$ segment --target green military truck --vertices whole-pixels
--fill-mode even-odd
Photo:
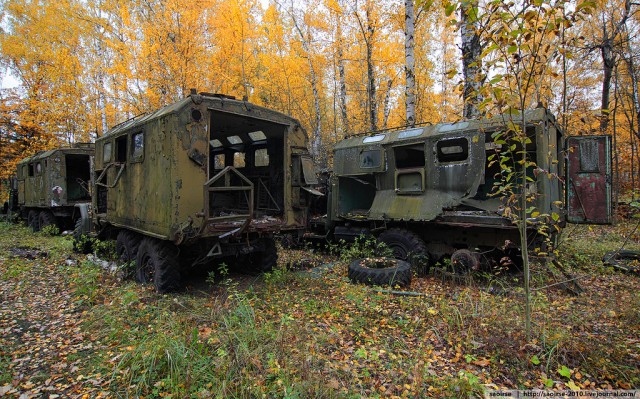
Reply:
[[[18,211],[20,216],[25,219],[34,232],[51,225],[55,226],[62,230],[74,228],[74,219],[79,217],[76,206],[90,203],[91,199],[89,188],[91,160],[94,152],[94,146],[90,143],[77,143],[71,147],[54,149],[40,152],[19,162],[17,166],[16,177],[11,186],[15,186],[12,194],[17,194],[17,203],[15,197],[9,202],[13,211]]]
[[[333,172],[330,179],[327,216],[310,220],[317,233],[326,230],[332,238],[350,241],[362,234],[372,234],[390,247],[396,258],[432,264],[447,258],[462,269],[476,268],[485,262],[498,262],[505,258],[518,259],[519,234],[516,225],[505,214],[505,205],[499,197],[492,195],[495,185],[503,172],[498,162],[490,162],[492,154],[503,154],[508,146],[494,139],[494,134],[505,130],[509,124],[521,125],[521,114],[499,116],[488,119],[471,120],[349,137],[335,144]],[[540,214],[557,215],[554,224],[561,226],[567,221],[606,223],[611,220],[610,181],[610,136],[589,136],[565,138],[553,115],[547,109],[539,108],[525,112],[526,125],[523,130],[531,140],[526,149],[530,160],[536,163],[538,169],[528,168],[526,190],[536,199],[529,204]],[[530,243],[537,242],[538,231],[532,217],[529,232]],[[565,157],[570,168],[565,169]]]
[[[96,141],[92,207],[80,206],[83,217],[78,223],[75,234],[77,246],[83,250],[82,234],[92,234],[101,239],[115,239],[117,252],[123,262],[135,262],[135,280],[144,283],[153,283],[159,292],[165,292],[178,287],[181,269],[209,263],[213,258],[249,266],[258,271],[268,271],[276,264],[277,255],[274,237],[278,234],[302,235],[308,221],[308,205],[312,196],[318,194],[311,187],[317,183],[312,161],[307,149],[308,137],[298,121],[286,115],[229,96],[192,91],[190,96],[147,115],[137,117],[114,127]]]

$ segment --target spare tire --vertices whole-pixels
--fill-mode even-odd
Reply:
[[[379,267],[370,267],[366,265],[365,259],[359,259],[350,263],[348,269],[348,277],[352,282],[373,285],[378,285],[382,286],[386,285],[393,286],[397,285],[403,287],[410,284],[412,275],[411,266],[408,262],[396,259],[387,259],[393,262],[393,266]]]

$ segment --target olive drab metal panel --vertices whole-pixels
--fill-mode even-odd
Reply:
[[[597,136],[576,136],[567,138],[567,165],[566,188],[566,200],[568,215],[567,220],[572,223],[611,224],[612,219],[611,180],[611,136],[607,135]]]

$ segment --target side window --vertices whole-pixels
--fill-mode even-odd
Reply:
[[[579,172],[584,173],[598,173],[600,170],[599,144],[598,140],[585,140],[587,139],[579,141],[579,155],[580,167]]]
[[[220,170],[224,168],[225,166],[225,154],[218,154],[214,155],[214,169],[216,170]]]
[[[106,142],[103,146],[103,163],[108,163],[112,161],[113,154],[112,153],[112,143],[110,142]]]
[[[127,140],[128,136],[124,135],[125,136],[118,137],[115,144],[116,146],[116,156],[115,161],[121,163],[122,163],[126,162],[127,148]]]
[[[36,175],[41,175],[42,173],[42,166],[41,162],[38,162],[35,164],[36,168]]]
[[[34,175],[34,164],[28,164],[28,176],[33,177]]]
[[[468,160],[469,150],[469,144],[467,138],[461,137],[463,138],[446,139],[438,141],[436,145],[437,155],[438,162],[442,163],[457,162],[462,162]]]
[[[364,151],[360,154],[360,168],[378,168],[381,166],[382,158],[381,154],[383,153],[379,150],[370,150]]]
[[[139,132],[132,135],[132,156],[131,160],[135,162],[139,162],[143,160],[144,156],[144,132]]]
[[[233,162],[233,166],[236,168],[244,168],[245,166],[245,153],[243,152],[235,152],[234,155]]]
[[[396,168],[400,169],[409,168],[413,168],[424,167],[426,164],[426,160],[424,148],[425,148],[424,144],[416,144],[404,146],[395,147],[394,150]]]
[[[265,147],[264,149],[259,149],[255,151],[255,164],[254,166],[258,167],[262,167],[269,166],[269,156],[268,151]]]

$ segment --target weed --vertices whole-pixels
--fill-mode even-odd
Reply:
[[[49,236],[56,236],[60,234],[60,229],[55,225],[48,225],[43,227],[40,231],[40,235]]]
[[[103,275],[103,270],[97,265],[89,260],[85,260],[80,264],[73,277],[75,288],[74,292],[77,298],[77,303],[82,304],[91,305],[96,303],[97,298],[101,292],[100,285]]]
[[[110,261],[117,261],[116,244],[114,240],[105,240],[89,239],[92,240],[92,246],[94,250],[96,255],[101,258]]]
[[[267,285],[273,287],[279,287],[289,282],[293,275],[291,272],[284,267],[278,267],[270,272],[263,275],[264,280]]]
[[[391,250],[385,243],[378,241],[372,236],[361,235],[355,239],[353,243],[348,243],[344,240],[340,240],[337,244],[331,244],[329,247],[330,252],[339,256],[341,261],[345,262],[349,262],[356,259],[375,257],[392,257],[393,255]]]

